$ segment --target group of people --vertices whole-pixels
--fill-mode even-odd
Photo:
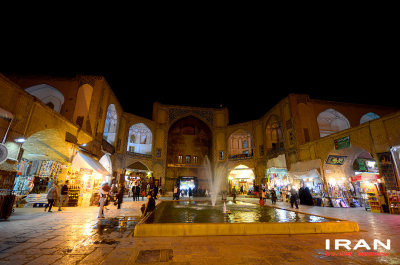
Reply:
[[[48,191],[47,195],[48,205],[47,203],[44,209],[45,213],[46,212],[48,207],[48,212],[52,212],[52,208],[54,204],[58,197],[58,191],[57,186],[54,182],[53,184]],[[69,181],[67,179],[62,187],[61,187],[59,204],[58,211],[62,211],[61,207],[64,205],[68,198],[68,185]]]
[[[117,207],[117,209],[121,209],[121,204],[123,203],[123,199],[125,192],[125,188],[123,184],[115,185],[114,183],[111,188],[107,183],[103,183],[99,190],[99,201],[98,203],[99,209],[97,218],[105,218],[104,213],[104,208],[111,200]],[[53,205],[59,196],[59,202],[58,211],[62,211],[62,207],[68,199],[68,185],[70,181],[66,180],[60,191],[60,196],[58,193],[58,189],[55,183],[49,188],[47,195],[48,204],[45,205],[44,211],[52,212]],[[156,187],[149,192],[147,197],[148,201],[146,204],[142,205],[142,212],[144,216],[155,209],[155,199],[156,199],[160,190]],[[144,192],[140,192],[140,185],[132,187],[133,196],[133,200],[139,200],[139,196],[142,196],[142,200],[145,195]]]
[[[188,190],[181,189],[181,190],[176,186],[174,186],[173,195],[173,200],[179,200],[179,197],[185,197],[183,196],[188,195],[189,198],[193,197],[194,195],[193,191],[191,187],[188,188]]]
[[[288,193],[285,193],[285,199],[287,195],[288,196],[290,204],[291,204],[291,208],[296,207],[296,209],[299,209],[298,205],[299,205],[298,201],[300,200],[300,204],[305,205],[310,205],[310,206],[314,205],[313,199],[311,194],[308,188],[301,187],[297,193],[297,190],[292,186]],[[276,193],[274,189],[271,189],[270,192],[272,204],[276,204],[277,198],[277,197]],[[266,189],[264,188],[260,194],[260,203],[262,203],[263,204],[266,198]],[[283,195],[282,198],[284,198]]]

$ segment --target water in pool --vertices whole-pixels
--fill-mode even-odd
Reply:
[[[163,201],[157,208],[153,215],[144,222],[147,223],[241,223],[264,222],[324,222],[333,221],[332,219],[285,210],[267,206],[262,206],[250,203],[235,201],[237,202],[229,201],[226,202],[226,210],[231,214],[224,214],[224,204],[220,201],[213,207],[209,201]]]

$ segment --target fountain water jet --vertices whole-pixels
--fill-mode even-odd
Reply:
[[[210,190],[211,203],[213,207],[214,206],[215,206],[218,194],[220,190],[221,182],[222,182],[225,171],[225,167],[219,167],[214,169],[214,173],[213,175],[211,164],[209,159],[208,156],[205,156],[204,163],[205,168]]]

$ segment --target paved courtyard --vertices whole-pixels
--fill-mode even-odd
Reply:
[[[141,214],[140,207],[144,202],[133,202],[131,198],[126,198],[119,211],[113,204],[105,213],[107,219],[99,221],[97,217],[98,207],[66,208],[60,212],[55,211],[52,213],[44,212],[42,208],[17,208],[8,221],[0,221],[0,264],[147,264],[314,264],[400,264],[400,215],[380,214],[367,212],[362,208],[336,208],[301,206],[299,211],[319,215],[355,221],[359,223],[361,232],[336,234],[271,235],[245,236],[210,236],[188,237],[160,237],[138,238],[133,237],[133,224]],[[391,256],[357,256],[363,249],[351,252],[352,256],[328,256],[324,245],[327,238],[332,242],[336,239],[350,239],[353,247],[360,239],[364,239],[371,247],[374,239],[385,241],[391,239],[391,250],[378,249],[377,252],[389,252]],[[290,209],[290,205],[279,201],[275,207]],[[239,197],[238,200],[257,203],[258,199]],[[272,204],[267,199],[267,205]],[[330,252],[343,252],[332,250]]]

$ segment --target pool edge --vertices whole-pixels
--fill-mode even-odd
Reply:
[[[286,235],[299,234],[339,233],[354,232],[359,232],[358,223],[353,221],[342,221],[338,222],[331,222],[309,223],[304,222],[292,223],[265,223],[261,222],[257,223],[173,223],[151,224],[139,224],[135,226],[134,233],[134,237],[166,237],[189,236],[226,236],[249,235],[286,234]]]

